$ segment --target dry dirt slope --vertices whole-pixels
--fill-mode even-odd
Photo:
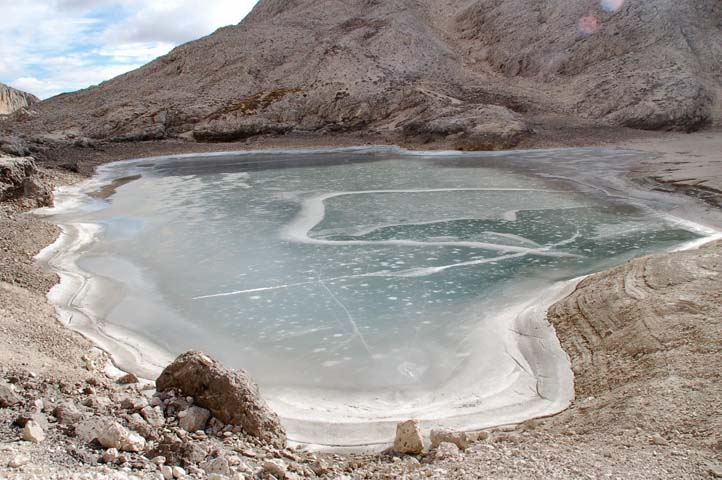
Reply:
[[[223,28],[208,37],[183,45],[146,66],[91,89],[50,99],[38,105],[40,116],[19,118],[20,130],[82,134],[94,137],[133,140],[159,138],[183,134],[201,141],[232,141],[263,133],[356,131],[427,140],[450,138],[460,148],[510,148],[530,133],[528,125],[562,119],[604,125],[622,125],[642,128],[695,130],[721,121],[722,77],[722,4],[717,0],[625,0],[552,0],[545,2],[528,0],[263,0],[240,25]],[[617,11],[606,11],[601,5],[622,5]]]

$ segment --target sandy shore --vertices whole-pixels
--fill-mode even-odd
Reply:
[[[382,456],[355,456],[329,457],[328,479],[343,472],[366,479],[408,474],[412,477],[471,478],[703,478],[722,473],[722,418],[718,403],[722,389],[718,369],[709,370],[709,365],[722,365],[722,282],[722,244],[714,244],[697,251],[649,256],[585,279],[573,294],[551,308],[549,317],[574,366],[577,398],[572,407],[560,415],[493,432],[489,440],[474,443],[461,457],[418,464]],[[35,375],[51,383],[83,382],[103,372],[89,372],[86,360],[92,345],[58,324],[44,297],[54,280],[31,260],[35,254],[54,240],[57,229],[22,213],[22,205],[1,204],[0,257],[2,280],[0,291],[0,355],[3,377]],[[704,132],[691,135],[656,135],[652,138],[632,138],[614,146],[656,153],[659,158],[635,165],[628,174],[633,180],[655,188],[684,194],[707,205],[704,222],[715,225],[722,188],[722,133]],[[86,471],[92,475],[96,466],[68,458],[61,461],[46,451],[54,447],[46,444],[45,449],[32,446],[32,455],[46,471]],[[9,415],[1,410],[0,439],[12,443],[19,435]],[[49,168],[43,172],[59,185],[79,178]],[[22,478],[23,472],[0,463],[0,474]],[[165,145],[148,148],[148,154],[181,147]],[[133,146],[134,154],[115,158],[139,157],[143,146]],[[592,142],[599,144],[611,143],[611,138]],[[282,148],[305,146],[283,143]],[[97,157],[88,164],[106,161]],[[19,444],[13,448],[26,449],[27,445]]]

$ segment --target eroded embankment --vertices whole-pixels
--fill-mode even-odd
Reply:
[[[661,435],[688,439],[699,445],[718,445],[722,421],[718,399],[722,389],[719,367],[722,360],[722,242],[714,242],[699,249],[644,257],[587,278],[580,283],[574,293],[550,308],[548,315],[572,361],[578,398],[592,398],[591,405],[614,406],[616,414],[623,415],[619,420],[619,429],[626,425],[654,425]],[[590,426],[610,420],[602,416],[588,415]]]

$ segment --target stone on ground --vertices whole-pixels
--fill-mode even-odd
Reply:
[[[271,410],[261,396],[258,387],[245,371],[228,369],[200,352],[189,352],[180,356],[163,371],[156,383],[158,391],[165,391],[171,389],[178,389],[194,398],[195,404],[209,410],[212,415],[224,423],[241,426],[248,433],[278,447],[284,447],[286,443],[286,433],[276,413]]]
[[[469,439],[466,433],[462,432],[440,429],[433,429],[430,434],[431,446],[433,448],[437,448],[441,443],[446,442],[456,445],[459,449],[464,450],[469,446]]]
[[[396,434],[393,448],[395,452],[405,454],[420,454],[423,450],[423,441],[418,420],[408,420],[397,425]]]
[[[45,439],[45,434],[41,426],[31,420],[27,422],[22,431],[22,436],[23,440],[34,443],[42,443]]]
[[[453,443],[447,442],[442,442],[434,448],[436,448],[434,455],[434,458],[438,460],[444,460],[456,457],[460,455],[460,450],[458,446]]]
[[[211,414],[209,410],[197,406],[193,406],[182,412],[184,414],[179,421],[179,426],[183,429],[189,432],[194,432],[200,430],[204,430],[210,418]]]
[[[0,408],[7,408],[13,406],[17,404],[21,401],[21,397],[16,393],[12,385],[8,384],[4,382],[0,382]]]

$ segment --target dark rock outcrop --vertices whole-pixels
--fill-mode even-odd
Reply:
[[[4,157],[0,156],[0,202],[5,201],[24,198],[36,200],[35,201],[37,207],[51,206],[53,203],[53,195],[51,189],[38,178],[38,172],[33,158],[29,157]]]
[[[278,447],[286,446],[286,433],[277,415],[268,406],[261,396],[258,387],[245,371],[227,369],[217,362],[200,352],[187,352],[179,357],[164,370],[156,382],[158,392],[176,388],[185,394],[193,397],[196,404],[210,411],[212,415],[227,424],[240,426],[248,433]]]

